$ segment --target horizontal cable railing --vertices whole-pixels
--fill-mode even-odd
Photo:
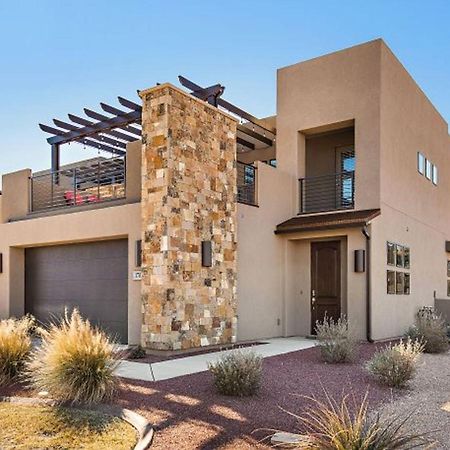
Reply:
[[[300,213],[306,213],[346,209],[350,209],[354,208],[354,171],[343,171],[343,172],[303,178],[299,179],[299,187]]]
[[[51,173],[33,175],[30,180],[31,211],[42,211],[50,209],[77,206],[102,202],[126,197],[126,168],[125,157],[109,159],[100,159],[96,162],[64,169]]]
[[[252,165],[237,162],[237,202],[252,205],[257,205],[256,192],[256,167]]]

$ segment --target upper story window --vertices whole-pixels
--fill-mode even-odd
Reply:
[[[435,185],[439,184],[438,183],[438,169],[436,165],[435,165],[420,152],[417,152],[417,167],[419,174],[423,175]]]
[[[418,166],[418,170],[420,174],[424,175],[425,173],[425,157],[422,153],[418,152],[417,156],[418,158],[417,162]]]

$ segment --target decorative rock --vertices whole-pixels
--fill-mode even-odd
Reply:
[[[282,432],[278,432],[273,435],[271,439],[271,444],[277,447],[286,448],[293,448],[297,447],[301,444],[306,444],[310,443],[310,439],[306,436],[292,433]]]

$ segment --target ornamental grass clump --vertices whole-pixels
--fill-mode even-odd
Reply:
[[[25,316],[19,319],[13,318],[0,321],[0,386],[10,384],[18,380],[24,369],[25,364],[29,357],[32,343],[30,333],[34,325],[34,319],[30,316]]]
[[[226,352],[214,363],[210,363],[208,367],[214,378],[214,383],[219,393],[224,395],[241,397],[255,395],[258,391],[261,383],[262,365],[262,357],[251,351],[244,351],[239,349],[228,352]]]
[[[308,432],[300,448],[311,450],[400,450],[416,448],[425,443],[423,435],[416,434],[409,431],[406,426],[409,416],[404,417],[392,415],[383,420],[379,415],[369,414],[367,395],[360,402],[352,397],[354,401],[349,401],[349,396],[344,396],[341,402],[336,402],[326,395],[325,401],[320,401],[315,398],[310,399],[311,405],[303,416],[296,416]]]
[[[331,318],[325,317],[323,322],[316,322],[316,332],[318,344],[323,360],[329,363],[343,363],[350,362],[356,359],[358,352],[358,343],[352,334],[349,329],[349,324],[346,318],[342,317],[335,321]]]
[[[447,335],[447,325],[445,320],[440,315],[435,313],[433,310],[423,309],[417,314],[414,325],[407,331],[407,336],[414,340],[422,341],[425,353],[443,353],[449,351],[449,339]]]
[[[79,312],[75,309],[70,315],[66,312],[65,316],[59,324],[51,324],[47,330],[42,330],[42,344],[33,352],[32,359],[28,367],[28,372],[31,383],[37,390],[46,391],[53,399],[63,402],[80,403],[88,405],[111,400],[116,392],[118,380],[114,373],[118,360],[118,355],[116,346],[103,331],[91,325],[89,321],[82,318]]]
[[[379,382],[387,386],[400,388],[405,386],[415,375],[419,358],[423,350],[423,346],[421,342],[412,340],[408,338],[408,340],[394,345],[390,344],[383,349],[376,352],[374,356],[367,363],[366,368],[370,374],[374,376]]]

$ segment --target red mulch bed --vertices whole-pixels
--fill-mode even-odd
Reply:
[[[324,364],[320,359],[318,349],[314,348],[264,359],[262,388],[258,396],[251,398],[233,398],[216,394],[210,373],[206,372],[153,383],[124,379],[119,401],[125,407],[135,410],[147,417],[156,428],[156,434],[152,449],[212,449],[225,448],[230,449],[267,448],[267,443],[259,442],[270,433],[261,429],[273,429],[292,432],[299,431],[297,420],[285,412],[281,408],[300,415],[309,403],[305,396],[324,397],[324,388],[335,400],[341,400],[342,396],[351,392],[357,400],[368,393],[369,403],[373,407],[392,398],[393,394],[392,390],[379,385],[369,378],[363,367],[364,362],[369,359],[379,345],[362,344],[359,360],[352,364]]]

